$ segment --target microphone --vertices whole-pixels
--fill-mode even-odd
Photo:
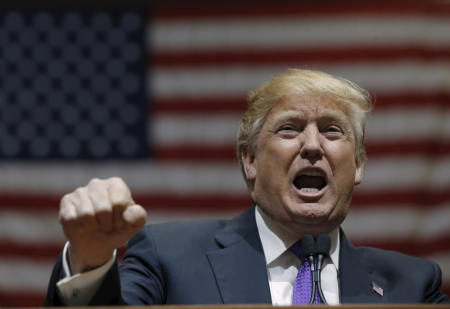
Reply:
[[[310,300],[309,304],[312,305],[314,302],[314,300],[316,292],[316,286],[314,278],[314,275],[316,275],[316,266],[315,268],[316,261],[315,257],[316,253],[316,244],[314,239],[312,235],[307,234],[302,237],[301,241],[301,245],[302,251],[309,263],[312,280],[312,288],[311,293]]]
[[[317,276],[316,275],[317,280],[316,282],[319,294],[319,296],[323,304],[327,304],[321,287],[321,277],[320,275],[324,259],[329,255],[330,245],[330,238],[328,235],[322,234],[317,237],[316,248],[317,260],[317,264],[316,268]]]
[[[316,286],[318,291],[320,298],[323,304],[327,304],[327,303],[322,291],[320,274],[322,266],[324,259],[329,255],[330,245],[330,239],[328,235],[322,234],[317,237],[317,243],[312,235],[307,234],[302,237],[301,242],[301,246],[303,253],[308,261],[309,262],[312,280],[312,287],[310,301],[311,306],[314,302],[316,291]]]

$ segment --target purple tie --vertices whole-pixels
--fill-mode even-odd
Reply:
[[[311,295],[312,285],[312,281],[309,263],[304,257],[301,249],[300,242],[296,242],[290,249],[302,262],[297,275],[294,286],[292,302],[292,305],[309,304]],[[322,304],[316,290],[314,304]]]

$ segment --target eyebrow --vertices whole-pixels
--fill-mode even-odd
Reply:
[[[300,111],[295,111],[289,110],[291,111],[286,111],[281,113],[274,119],[274,123],[278,123],[283,122],[289,120],[296,120],[300,117],[304,117],[304,113]]]
[[[321,111],[318,115],[318,119],[323,118],[328,119],[335,120],[341,123],[346,123],[350,124],[350,121],[348,120],[348,116],[343,112],[339,110],[331,109],[327,109],[323,111]],[[274,119],[274,123],[278,123],[283,122],[289,120],[297,120],[300,116],[300,118],[304,116],[304,113],[301,111],[296,111],[291,110],[280,113],[276,119]]]
[[[337,122],[344,130],[347,133],[345,134],[349,134],[353,131],[352,126],[351,119],[343,112],[339,110],[331,109],[327,109],[319,114],[318,118],[321,119],[329,120]]]
[[[341,119],[347,119],[348,117],[345,113],[339,110],[333,109],[327,109],[319,113],[319,118],[335,118],[340,120]]]

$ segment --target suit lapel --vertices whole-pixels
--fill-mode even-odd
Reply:
[[[254,214],[255,208],[251,207],[245,213],[229,222],[224,228],[216,234],[215,239],[220,248],[208,252],[207,256],[215,276],[224,304],[265,303],[271,303],[271,299],[264,254],[256,225]],[[384,290],[382,297],[374,288],[374,283],[381,288],[388,286],[385,280],[376,274],[366,262],[367,260],[360,253],[348,240],[341,229],[340,248],[340,262],[339,271],[340,299],[341,303],[389,303],[388,291]]]
[[[350,243],[341,229],[340,247],[339,270],[340,295],[341,303],[384,303],[388,302],[388,296],[384,290],[381,292],[375,288],[374,290],[374,285],[382,289],[386,284],[383,280],[374,274],[372,269],[365,263],[366,261],[356,248]]]
[[[256,225],[254,213],[255,209],[252,207],[241,216],[229,222],[224,229],[217,233],[215,239],[221,249],[208,252],[207,256],[215,276],[224,304],[243,303],[271,303],[270,289],[268,283],[265,258]]]

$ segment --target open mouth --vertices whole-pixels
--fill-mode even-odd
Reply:
[[[312,194],[320,192],[327,184],[327,180],[321,171],[315,170],[305,170],[295,177],[294,181],[294,185],[300,192],[308,194]]]

